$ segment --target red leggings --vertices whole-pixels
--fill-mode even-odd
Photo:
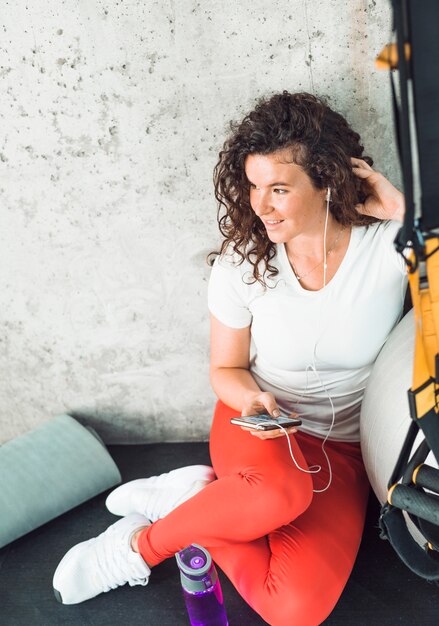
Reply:
[[[326,447],[333,473],[331,486],[323,493],[313,493],[312,488],[320,489],[326,486],[328,479],[327,463],[321,449],[322,440],[300,432],[289,436],[295,459],[303,469],[315,464],[322,465],[322,471],[312,476],[297,469],[290,456],[286,437],[269,440],[261,440],[228,421],[239,413],[218,401],[210,435],[210,455],[217,479],[166,516],[145,529],[139,536],[140,553],[148,564],[155,565],[192,543],[197,543],[207,548],[216,562],[249,605],[272,626],[317,626],[330,614],[341,594],[354,564],[363,530],[369,485],[362,461],[359,444],[327,441]]]

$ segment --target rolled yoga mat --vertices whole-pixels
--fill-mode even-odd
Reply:
[[[121,483],[121,474],[100,438],[92,429],[85,427],[68,415],[60,415],[33,430],[18,437],[0,446],[0,548],[7,544],[113,486]]]

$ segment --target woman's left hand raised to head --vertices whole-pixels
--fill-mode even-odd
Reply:
[[[364,203],[358,204],[355,207],[358,212],[362,214],[375,217],[381,220],[394,220],[402,222],[404,218],[405,206],[404,195],[398,190],[380,173],[376,171],[365,161],[361,159],[352,157],[351,160],[354,174],[363,180],[365,193],[367,194]]]

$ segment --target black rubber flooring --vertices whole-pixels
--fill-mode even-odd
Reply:
[[[66,606],[58,604],[52,593],[52,577],[57,564],[68,549],[75,544],[98,534],[116,519],[104,507],[106,492],[16,541],[0,550],[0,626],[118,626],[123,623],[132,626],[183,626],[189,624],[179,582],[179,575],[175,559],[169,559],[155,567],[147,587],[131,587],[127,585],[78,605]],[[350,579],[338,604],[324,624],[328,626],[387,626],[402,625],[437,626],[439,622],[439,587],[417,577],[401,563],[388,543],[380,539],[376,525],[378,517],[378,503],[373,495],[370,500],[365,532],[357,561]],[[109,450],[121,471],[124,482],[136,478],[158,474],[187,464],[210,463],[207,443],[180,443],[127,446],[110,446]],[[230,626],[257,626],[267,624],[242,599],[223,573],[219,571]]]

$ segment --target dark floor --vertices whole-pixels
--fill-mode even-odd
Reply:
[[[57,603],[52,592],[52,575],[59,561],[70,546],[100,533],[116,519],[104,507],[106,492],[0,550],[0,626],[118,626],[123,623],[132,626],[183,626],[189,624],[180,588],[179,576],[175,560],[170,558],[155,568],[147,586],[123,587],[78,605],[64,606]],[[324,624],[330,626],[387,626],[402,625],[437,626],[439,622],[439,587],[428,583],[412,574],[398,559],[388,543],[379,539],[376,523],[378,516],[378,504],[373,496],[370,501],[364,537],[353,573],[336,608]],[[124,482],[135,478],[157,474],[185,465],[210,462],[207,443],[183,443],[130,446],[110,446],[109,450],[121,470]],[[223,573],[219,570],[230,626],[254,626],[266,624],[242,599]]]

